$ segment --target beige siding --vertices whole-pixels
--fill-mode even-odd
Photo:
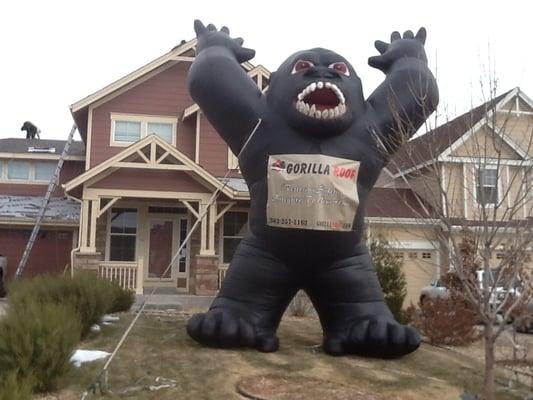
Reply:
[[[436,164],[418,171],[409,176],[408,181],[409,187],[417,194],[424,199],[427,203],[436,208],[440,208],[442,203],[441,192],[439,188],[438,175],[437,169],[440,165]]]
[[[468,138],[463,144],[455,149],[451,154],[452,156],[478,158],[513,159],[517,158],[518,154],[496,134],[486,127],[482,127]]]

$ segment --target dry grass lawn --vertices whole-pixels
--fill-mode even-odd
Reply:
[[[254,395],[257,399],[294,400],[302,399],[311,400],[373,400],[394,399],[425,400],[429,399],[458,400],[463,392],[479,392],[482,378],[482,362],[474,356],[425,345],[418,351],[400,360],[387,361],[350,357],[329,357],[320,350],[321,331],[317,320],[310,318],[284,318],[279,333],[281,344],[280,351],[268,355],[249,350],[220,350],[204,348],[189,339],[185,332],[186,315],[160,315],[150,314],[142,316],[110,368],[108,387],[110,392],[104,397],[110,399],[121,398],[170,400],[181,399],[243,399],[239,392]],[[46,399],[69,400],[80,399],[80,395],[95,378],[104,362],[96,362],[73,370],[64,383],[61,391],[45,397]],[[125,314],[117,325],[105,328],[82,344],[83,348],[111,351],[134,314]],[[497,399],[525,399],[528,388],[511,389],[506,386],[507,380],[500,374]],[[162,386],[159,390],[149,390],[149,386]]]

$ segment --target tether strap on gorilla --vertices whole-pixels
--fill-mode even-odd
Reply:
[[[158,288],[154,286],[149,294],[145,298],[137,311],[136,315],[127,328],[117,344],[114,350],[102,369],[97,376],[96,380],[88,386],[87,390],[81,395],[81,400],[87,399],[90,394],[95,394],[97,386],[101,393],[105,393],[105,387],[107,380],[107,373],[110,365],[116,355],[137,321],[143,312],[148,301]],[[161,279],[165,276],[189,241],[197,227],[206,215],[210,207],[216,200],[220,192],[227,186],[229,173],[232,171],[228,170],[222,180],[222,185],[217,188],[211,197],[204,211],[200,214],[182,243],[176,251],[169,264],[160,277]],[[262,121],[261,117],[257,122],[250,135],[239,152],[237,158],[240,156],[259,127]]]

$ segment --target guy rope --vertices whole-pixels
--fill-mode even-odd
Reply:
[[[108,370],[111,363],[144,310],[148,301],[158,288],[154,286],[148,295],[145,297],[136,314],[118,342],[115,348],[103,367],[98,374],[95,381],[89,385],[87,389],[81,396],[81,400],[86,400],[90,394],[95,394],[98,387],[101,394],[105,393],[107,380]],[[165,276],[189,241],[197,227],[206,215],[210,207],[216,200],[220,192],[227,186],[230,170],[228,170],[222,180],[222,185],[216,189],[210,199],[206,208],[198,217],[180,246],[177,250],[166,268],[161,275],[161,278]],[[260,126],[262,119],[258,119],[256,124],[248,138],[236,157],[239,158],[245,148]]]

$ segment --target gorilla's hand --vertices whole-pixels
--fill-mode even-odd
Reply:
[[[222,27],[219,32],[214,25],[210,23],[206,28],[200,20],[195,20],[194,27],[197,37],[197,54],[206,49],[207,48],[216,46],[223,47],[231,51],[239,63],[247,61],[253,58],[255,54],[255,50],[242,47],[243,39],[241,38],[232,39],[229,35],[229,29],[226,27]]]
[[[427,64],[427,59],[424,49],[424,45],[426,37],[426,32],[425,28],[421,27],[415,36],[411,30],[404,31],[403,39],[399,32],[395,31],[391,34],[391,44],[379,40],[375,42],[375,46],[381,55],[370,57],[368,60],[369,65],[382,71],[387,74],[390,69],[395,62],[407,58],[415,58]]]

